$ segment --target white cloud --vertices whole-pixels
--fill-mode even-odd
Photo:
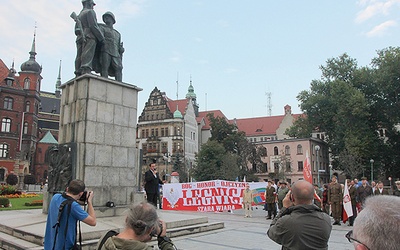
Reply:
[[[364,7],[362,10],[357,13],[355,21],[358,23],[361,23],[370,19],[373,17],[380,15],[388,15],[395,5],[400,3],[400,0],[393,0],[373,1],[363,0],[358,2],[359,5]]]
[[[175,63],[177,63],[181,61],[181,54],[179,52],[175,51],[174,51],[172,56],[170,58],[171,61]]]
[[[387,30],[391,27],[396,26],[397,24],[395,21],[391,20],[382,23],[376,26],[366,34],[369,37],[373,37],[380,36],[384,35],[386,30]]]

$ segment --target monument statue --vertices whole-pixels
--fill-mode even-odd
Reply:
[[[108,10],[102,17],[104,24],[97,23],[96,14],[93,9],[94,4],[93,0],[82,0],[83,8],[78,16],[74,11],[71,15],[75,22],[75,28],[77,52],[75,63],[75,75],[77,76],[94,71],[101,74],[102,77],[114,76],[116,81],[122,82],[122,55],[124,52],[123,44],[121,41],[121,36],[119,32],[112,27],[116,22],[114,14]]]
[[[72,181],[72,158],[71,154],[70,145],[66,144],[61,145],[56,145],[50,146],[47,150],[45,154],[45,161],[49,164],[48,187],[48,192],[52,193],[64,191],[68,184],[71,179]]]
[[[90,73],[93,69],[93,61],[95,57],[96,47],[98,43],[104,43],[104,36],[98,25],[95,10],[94,12],[93,8],[95,4],[93,0],[82,0],[83,9],[77,17],[75,13],[71,13],[71,17],[75,20],[75,33],[77,37],[76,42],[77,50],[77,54],[75,62],[75,75],[78,76],[86,73]]]
[[[122,67],[123,69],[122,60],[122,55],[124,51],[123,44],[121,41],[121,36],[119,32],[112,27],[116,22],[114,14],[109,11],[102,15],[102,18],[105,24],[99,24],[105,38],[104,43],[100,47],[100,63],[101,69],[99,73],[104,77],[110,76],[114,76],[117,81],[122,81]]]

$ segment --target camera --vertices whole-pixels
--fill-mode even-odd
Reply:
[[[163,226],[161,221],[159,221],[159,231],[160,229],[159,233],[158,233],[156,228],[154,228],[150,234],[152,237],[159,237],[157,236],[161,234],[163,230]]]
[[[82,203],[87,203],[88,196],[88,192],[86,191],[84,191],[82,195],[79,199],[79,201],[84,202]]]

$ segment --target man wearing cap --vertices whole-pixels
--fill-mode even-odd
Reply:
[[[276,198],[276,191],[274,187],[272,185],[272,181],[268,181],[268,184],[266,188],[265,195],[265,202],[267,205],[267,211],[268,215],[267,216],[267,221],[269,218],[270,220],[273,213],[274,217],[276,216],[276,202],[275,204]]]
[[[334,221],[333,225],[340,225],[342,201],[343,201],[343,193],[341,185],[337,182],[337,177],[333,175],[332,177],[332,181],[329,186],[328,189],[328,202],[331,206],[332,214],[333,219],[334,217]]]
[[[75,29],[75,33],[77,36],[77,56],[75,62],[75,74],[78,76],[82,74],[89,73],[93,70],[93,62],[95,54],[96,48],[97,43],[102,43],[104,39],[104,36],[98,25],[95,10],[94,12],[93,8],[95,4],[93,0],[82,0],[83,8],[78,17],[80,25],[76,24]]]
[[[396,181],[395,184],[396,186],[394,192],[393,190],[393,195],[398,196],[400,197],[400,181]]]
[[[280,184],[280,186],[277,193],[278,206],[279,210],[282,209],[283,205],[283,200],[288,192],[289,192],[289,189],[287,187],[287,183],[285,181],[281,181]]]
[[[362,181],[362,185],[360,185],[357,189],[357,197],[358,202],[360,202],[363,207],[365,200],[368,196],[369,196],[373,195],[372,188],[367,183],[367,179],[366,177],[362,177],[361,179]]]
[[[121,36],[119,32],[112,27],[116,22],[115,15],[109,11],[103,14],[102,18],[105,24],[100,24],[100,26],[105,38],[104,42],[101,47],[101,58],[100,60],[101,64],[101,68],[100,72],[102,77],[115,76],[116,81],[122,82],[122,67],[123,69],[122,60],[122,55],[124,51],[123,44],[121,41]]]

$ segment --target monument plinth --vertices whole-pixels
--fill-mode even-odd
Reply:
[[[73,178],[80,179],[85,182],[87,189],[94,191],[94,199],[93,203],[95,207],[105,207],[107,202],[111,201],[117,206],[124,206],[132,203],[134,194],[139,190],[138,177],[139,173],[136,143],[137,109],[138,92],[142,90],[136,86],[102,77],[90,74],[84,74],[61,85],[62,92],[59,137],[59,144],[72,144],[71,150],[74,150],[72,160],[72,172]]]

